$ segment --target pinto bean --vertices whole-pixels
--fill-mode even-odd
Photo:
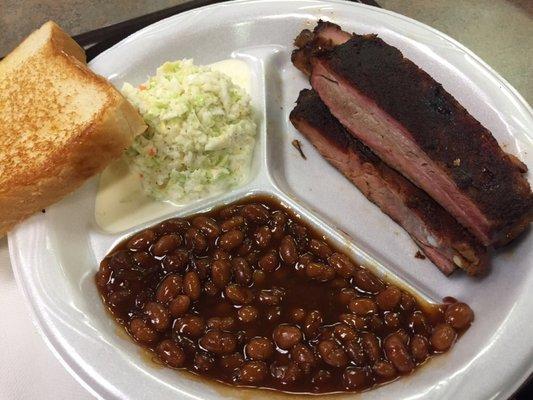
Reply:
[[[118,251],[111,255],[109,262],[109,268],[113,270],[117,270],[126,269],[130,268],[132,264],[132,258],[130,253],[126,251]]]
[[[183,281],[182,277],[176,274],[171,274],[166,276],[160,284],[157,290],[156,294],[156,298],[159,303],[165,304],[174,299],[177,295],[181,293],[183,285]]]
[[[283,262],[289,265],[294,265],[298,260],[299,256],[297,247],[293,237],[289,235],[282,238],[280,243],[279,250],[280,255]]]
[[[219,214],[222,219],[227,219],[232,217],[240,213],[242,209],[242,207],[237,205],[230,205],[220,210]]]
[[[269,214],[266,208],[258,204],[249,204],[243,207],[242,214],[245,219],[253,223],[258,224],[262,224],[267,222],[269,218]]]
[[[260,291],[258,297],[258,301],[262,304],[271,306],[275,306],[280,305],[282,301],[285,294],[285,290],[275,287],[271,289],[264,289]]]
[[[177,334],[182,334],[189,337],[198,337],[202,335],[204,331],[205,327],[205,323],[203,318],[199,316],[193,315],[186,315],[177,319],[174,325],[174,329]]]
[[[152,326],[156,331],[161,332],[165,331],[169,327],[170,321],[168,310],[160,304],[156,302],[149,302],[144,306],[144,311],[150,322]]]
[[[157,332],[153,328],[149,326],[147,322],[142,319],[138,318],[133,318],[130,323],[129,328],[131,334],[135,340],[141,343],[148,344],[155,342],[159,336]]]
[[[184,295],[179,295],[171,301],[169,305],[169,310],[171,315],[176,318],[185,314],[189,309],[191,302],[190,298],[188,296]]]
[[[184,292],[192,301],[199,299],[201,292],[201,285],[199,276],[196,271],[190,271],[185,274],[183,281]]]
[[[355,330],[351,327],[345,324],[341,323],[336,325],[333,332],[334,336],[340,340],[341,342],[345,342],[357,340],[358,336]]]
[[[333,340],[330,339],[319,342],[318,347],[318,351],[323,361],[327,364],[334,367],[345,367],[348,363],[348,357],[346,353],[342,347],[337,343]]]
[[[113,270],[111,267],[110,262],[110,258],[106,258],[100,263],[100,267],[98,272],[96,276],[96,282],[98,287],[101,288],[105,288],[105,287],[110,281],[111,276],[113,272]]]
[[[364,269],[359,269],[354,273],[354,277],[357,287],[366,292],[374,294],[384,289],[384,283],[375,276],[368,271]]]
[[[189,228],[185,233],[185,239],[187,246],[193,253],[197,254],[201,254],[205,252],[208,246],[207,240],[205,236],[201,233],[199,229],[195,228]]]
[[[290,311],[290,317],[293,322],[300,323],[304,321],[306,317],[306,311],[302,308],[295,308]]]
[[[412,360],[405,344],[401,338],[397,334],[392,334],[387,337],[384,341],[384,350],[388,360],[393,364],[396,369],[402,373],[407,373],[411,372],[414,368],[414,364]]]
[[[143,231],[119,244],[101,263],[96,276],[96,284],[105,304],[137,343],[148,348],[164,364],[172,368],[183,368],[203,376],[235,385],[258,386],[290,392],[308,392],[319,395],[326,392],[361,391],[408,374],[432,356],[449,349],[457,338],[473,321],[473,312],[468,306],[451,299],[431,310],[407,292],[382,280],[368,269],[355,263],[348,255],[329,246],[328,241],[287,210],[282,210],[269,201],[244,202],[200,215],[166,221]]]
[[[231,230],[239,230],[242,225],[244,225],[244,218],[240,215],[236,215],[226,220],[221,224],[221,228],[222,232],[227,232]]]
[[[266,320],[270,322],[273,322],[279,320],[281,316],[281,307],[280,307],[274,306],[276,307],[271,307],[268,309],[267,310],[264,315]]]
[[[259,316],[259,312],[255,307],[251,306],[245,306],[241,308],[237,312],[239,320],[244,323],[249,323],[255,321]]]
[[[212,260],[230,260],[230,255],[225,251],[221,249],[215,249],[212,254]]]
[[[401,309],[407,311],[411,311],[414,307],[416,303],[415,299],[409,294],[405,292],[402,292],[402,294],[400,303]]]
[[[306,275],[310,278],[321,282],[325,282],[330,280],[335,277],[335,272],[333,268],[328,265],[322,263],[316,262],[311,262],[305,266]]]
[[[324,242],[313,238],[314,239],[310,239],[309,244],[308,242],[309,249],[312,253],[323,260],[327,260],[332,254],[333,253],[330,247]]]
[[[376,302],[379,308],[384,311],[394,311],[399,305],[401,301],[401,297],[402,293],[399,289],[393,286],[388,286],[385,290],[381,291],[376,297]]]
[[[433,347],[438,351],[443,352],[448,350],[452,346],[456,339],[457,334],[451,326],[445,323],[436,326],[433,330],[430,338],[430,342]]]
[[[350,301],[349,306],[350,311],[357,315],[362,316],[373,314],[377,313],[378,309],[376,303],[372,299],[360,297],[361,298],[355,298]]]
[[[274,346],[271,340],[264,337],[254,337],[248,342],[245,347],[245,351],[248,357],[253,360],[267,360],[273,355],[274,351]]]
[[[207,327],[210,329],[214,329],[224,331],[229,331],[234,330],[236,326],[236,322],[234,318],[230,316],[225,316],[227,317],[212,317],[207,320]]]
[[[242,231],[238,230],[230,230],[222,235],[219,240],[219,246],[224,250],[229,252],[238,247],[242,244],[244,239],[244,235]]]
[[[252,277],[254,284],[258,285],[262,285],[265,281],[267,277],[265,271],[261,270],[254,270],[252,276]]]
[[[217,330],[210,330],[199,340],[199,344],[206,350],[212,353],[219,354],[219,355],[226,354],[230,354],[234,352],[237,346],[237,342],[235,337],[233,334]]]
[[[327,259],[330,266],[334,268],[335,272],[340,276],[344,278],[348,278],[354,275],[356,268],[355,266],[346,255],[336,252],[332,254]]]
[[[383,319],[385,324],[390,331],[398,329],[400,326],[400,319],[398,313],[390,313],[390,312],[385,314]]]
[[[243,364],[240,368],[238,372],[237,378],[239,382],[246,384],[256,385],[264,381],[268,374],[268,370],[266,364],[261,361],[250,361]]]
[[[310,346],[300,343],[296,343],[292,348],[290,353],[291,355],[291,359],[300,366],[301,369],[305,372],[309,372],[310,368],[316,364],[317,362],[316,358],[313,352],[309,347]]]
[[[352,299],[353,299],[357,296],[355,290],[352,288],[341,288],[337,296],[338,302],[342,305],[348,305]]]
[[[471,308],[467,304],[463,303],[455,303],[448,306],[445,312],[446,321],[452,328],[457,329],[465,329],[470,325],[474,318],[474,314]]]
[[[225,289],[225,293],[228,299],[235,304],[239,305],[243,305],[250,304],[253,300],[254,296],[252,292],[249,288],[245,287],[235,284],[229,284]]]
[[[160,342],[156,349],[156,352],[160,359],[167,365],[173,368],[179,368],[183,366],[185,362],[186,358],[185,352],[183,350],[178,344],[171,340],[169,339]]]
[[[271,375],[276,379],[286,384],[289,383],[293,383],[299,380],[302,374],[302,372],[297,363],[291,362],[285,365],[281,365],[275,361],[271,366]]]
[[[367,357],[365,351],[358,340],[348,340],[343,343],[343,347],[348,355],[350,359],[355,365],[359,366],[363,366],[367,364]]]
[[[410,350],[413,357],[417,362],[422,362],[428,357],[429,351],[429,345],[428,341],[424,336],[418,335],[414,335],[410,342]]]
[[[363,332],[361,335],[361,344],[365,353],[370,361],[374,363],[381,358],[381,349],[379,341],[375,334],[371,332]]]
[[[253,272],[247,261],[241,257],[236,257],[231,260],[233,274],[235,278],[236,283],[243,285],[248,285],[251,283],[253,276]]]
[[[389,380],[394,379],[397,375],[397,373],[396,369],[392,363],[384,360],[378,360],[372,367],[375,374],[384,379]]]
[[[162,235],[172,233],[183,233],[190,227],[190,223],[186,220],[181,218],[172,218],[162,222],[158,225],[156,229],[158,233]]]
[[[280,211],[275,211],[272,216],[270,223],[271,228],[272,236],[275,240],[279,240],[285,234],[286,228],[287,216],[284,212]]]
[[[149,269],[156,268],[157,266],[157,261],[153,259],[147,251],[137,251],[132,255],[133,260],[137,267],[144,269]]]
[[[346,313],[339,316],[339,320],[347,325],[357,329],[366,329],[367,327],[367,322],[365,318],[350,313]]]
[[[255,233],[254,236],[255,241],[260,248],[264,248],[268,247],[272,239],[272,234],[269,227],[265,225],[263,225],[258,228]]]
[[[253,251],[253,244],[251,240],[247,238],[245,239],[244,239],[242,244],[237,248],[237,255],[241,257],[247,257],[251,255]]]
[[[232,268],[231,261],[223,259],[219,259],[212,262],[211,267],[211,278],[213,283],[220,289],[224,288],[230,281],[231,277],[231,272]]]
[[[414,311],[408,318],[408,323],[410,328],[414,333],[418,333],[424,335],[428,334],[430,329],[429,324],[424,314],[420,311]]]
[[[174,234],[168,234],[159,238],[152,247],[151,251],[153,255],[159,257],[163,256],[172,252],[181,244],[182,240],[181,236]]]
[[[226,355],[222,355],[219,360],[219,364],[220,366],[223,370],[232,371],[243,365],[244,361],[244,360],[243,356],[239,353],[234,353],[232,354]]]
[[[168,271],[176,271],[183,270],[187,264],[189,259],[189,255],[187,251],[183,249],[179,249],[172,253],[165,256],[162,262],[164,268]]]
[[[140,232],[131,238],[128,242],[127,247],[133,250],[147,250],[152,244],[156,238],[156,235],[154,231],[150,229],[145,230]]]
[[[204,216],[196,216],[192,221],[193,226],[199,229],[201,233],[207,237],[208,239],[213,240],[220,235],[221,229],[218,224],[214,219]]]
[[[259,268],[266,272],[271,272],[275,270],[279,265],[279,261],[276,252],[272,251],[270,251],[263,256],[259,259],[258,264]]]
[[[304,321],[303,328],[305,333],[310,336],[315,334],[318,330],[320,326],[323,322],[323,318],[319,310],[313,310],[307,314],[305,319]]]
[[[274,329],[273,336],[274,341],[278,347],[285,350],[289,349],[297,343],[300,342],[303,336],[299,328],[293,325],[283,324],[278,326]]]
[[[344,370],[343,375],[343,381],[347,389],[352,390],[365,388],[368,384],[369,376],[365,369],[357,367],[349,367]]]

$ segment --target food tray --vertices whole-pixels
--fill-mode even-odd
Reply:
[[[533,166],[533,111],[513,88],[467,49],[443,34],[422,24],[388,11],[362,5],[338,1],[239,1],[205,7],[163,20],[132,35],[92,61],[90,67],[119,87],[126,81],[139,85],[165,61],[193,57],[196,64],[207,64],[231,57],[243,59],[252,69],[252,102],[258,116],[258,137],[250,179],[245,185],[231,192],[193,203],[173,213],[117,234],[107,234],[96,225],[93,211],[98,179],[93,179],[67,198],[18,226],[9,236],[10,252],[18,283],[28,299],[36,324],[53,351],[74,376],[97,397],[108,399],[149,399],[156,393],[159,399],[196,398],[286,397],[272,392],[229,387],[165,368],[159,368],[147,361],[142,350],[125,335],[105,310],[93,281],[98,263],[113,246],[131,233],[171,216],[188,215],[253,194],[268,194],[276,197],[331,239],[333,243],[386,278],[395,280],[432,302],[440,302],[444,296],[453,296],[469,304],[476,313],[476,321],[449,353],[435,358],[411,376],[358,395],[365,399],[426,397],[433,399],[465,398],[479,399],[508,397],[532,371],[533,345],[533,327],[525,318],[533,307],[533,299],[526,293],[533,283],[533,237],[530,232],[494,256],[491,273],[483,279],[472,279],[459,271],[447,279],[429,261],[414,258],[417,247],[403,230],[371,203],[347,180],[324,160],[290,124],[288,116],[301,89],[309,86],[305,77],[291,65],[292,40],[303,28],[312,28],[319,18],[330,20],[355,33],[376,33],[433,76],[493,133],[505,150],[517,155],[528,165]],[[308,160],[303,159],[290,142],[299,138]]]

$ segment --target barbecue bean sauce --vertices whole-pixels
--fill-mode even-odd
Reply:
[[[384,281],[331,246],[328,241],[298,217],[269,197],[250,197],[241,202],[188,218],[173,218],[138,233],[122,242],[103,259],[95,278],[103,301],[115,319],[137,343],[152,352],[159,362],[171,368],[182,369],[232,385],[263,387],[291,392],[322,393],[364,390],[411,373],[431,357],[450,349],[459,335],[468,329],[474,317],[472,310],[464,303],[455,302],[434,306],[424,303],[403,289]]]

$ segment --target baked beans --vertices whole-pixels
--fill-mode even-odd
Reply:
[[[257,198],[188,218],[174,218],[137,233],[119,245],[101,263],[94,279],[106,305],[115,318],[138,344],[147,348],[166,366],[176,369],[184,369],[221,381],[237,385],[266,387],[291,392],[325,393],[343,391],[361,391],[410,373],[429,358],[450,349],[458,338],[473,322],[474,314],[468,305],[459,302],[438,306],[429,306],[402,289],[383,280],[334,247],[297,217],[270,199]]]

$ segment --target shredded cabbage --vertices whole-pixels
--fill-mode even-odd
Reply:
[[[256,128],[249,96],[243,89],[233,83],[229,77],[217,71],[213,71],[207,67],[194,65],[192,59],[164,63],[147,82],[136,88],[126,82],[121,90],[126,97],[139,111],[148,125],[147,131],[136,138],[126,153],[127,160],[140,175],[143,189],[155,199],[182,202],[196,199],[240,185],[247,179],[255,142]]]

